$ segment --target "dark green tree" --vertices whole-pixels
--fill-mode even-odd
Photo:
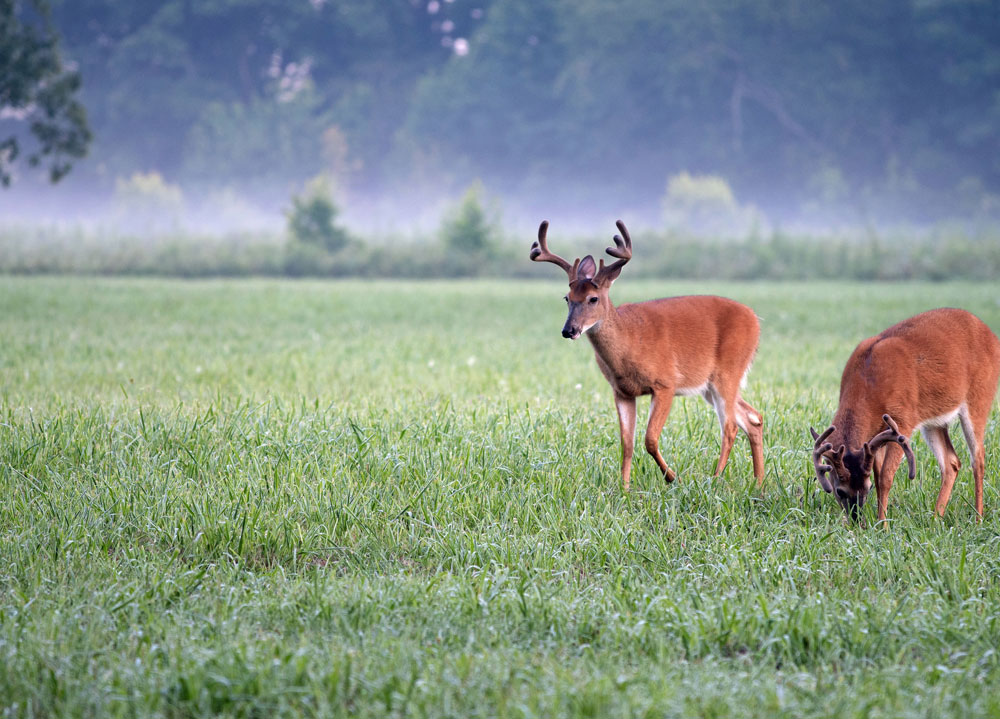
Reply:
[[[48,4],[43,0],[31,0],[27,3],[19,3],[14,0],[0,0],[0,183],[8,187],[12,179],[13,164],[20,155],[26,139],[24,129],[35,141],[26,158],[30,167],[46,166],[51,182],[57,182],[70,171],[73,161],[85,156],[92,137],[84,107],[76,98],[82,84],[79,73],[66,70],[61,62],[57,36],[50,22]],[[3,125],[13,125],[7,130]]]
[[[424,72],[450,57],[425,3],[402,0],[198,0],[48,0],[65,43],[88,81],[83,97],[100,138],[94,147],[110,177],[154,168],[175,181],[206,183],[223,180],[243,186],[299,183],[323,170],[322,135],[333,127],[343,135],[355,185],[378,183],[390,156],[386,151],[405,115],[413,87]]]
[[[484,191],[481,183],[477,180],[467,190],[459,203],[447,213],[442,224],[441,233],[445,246],[449,249],[468,254],[487,254],[492,250],[496,242],[498,232],[496,220],[484,205],[483,197]]]
[[[348,236],[345,230],[335,224],[336,218],[339,211],[332,198],[332,187],[325,177],[320,176],[308,183],[303,193],[292,197],[292,208],[287,212],[288,230],[293,240],[303,244],[317,247],[330,252],[334,252],[344,247],[348,241]]]

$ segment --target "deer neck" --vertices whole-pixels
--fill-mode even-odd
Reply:
[[[834,418],[833,423],[836,429],[827,440],[836,448],[842,444],[846,446],[848,450],[857,451],[877,433],[882,422],[881,415],[871,418],[864,415],[867,413],[858,413],[851,409],[840,408]]]
[[[617,309],[609,302],[609,310],[600,322],[587,330],[586,334],[596,353],[610,368],[618,368],[625,354],[625,348],[629,345],[622,340],[623,328],[621,318]]]

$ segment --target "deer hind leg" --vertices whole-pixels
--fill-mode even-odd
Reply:
[[[941,474],[941,485],[935,507],[935,511],[939,516],[943,516],[949,501],[961,463],[951,442],[946,426],[922,427],[922,433],[927,443],[931,448],[937,460]]]
[[[885,446],[876,452],[876,457],[874,467],[874,479],[876,488],[878,511],[878,521],[886,520],[888,496],[893,484],[895,474],[904,456],[902,448],[896,442]]]
[[[986,404],[985,411],[977,407],[974,414],[964,405],[960,410],[959,415],[964,436],[972,458],[972,466],[974,478],[974,490],[975,508],[980,521],[983,515],[983,485],[985,469],[985,430],[990,407]]]
[[[645,436],[645,447],[648,453],[652,456],[663,473],[667,482],[672,482],[676,480],[676,474],[668,467],[659,450],[659,437],[669,413],[673,398],[673,389],[657,392],[652,395],[649,418]]]
[[[737,395],[736,402],[736,422],[747,436],[750,444],[754,475],[757,480],[757,487],[761,487],[764,480],[763,433],[763,419],[761,413]]]
[[[634,445],[636,414],[636,399],[623,397],[616,395],[615,402],[620,424],[621,450],[622,457],[621,462],[621,474],[624,492],[629,492],[631,467],[634,450]]]
[[[727,401],[715,386],[709,383],[703,393],[703,397],[715,410],[718,417],[721,429],[721,450],[714,476],[718,477],[724,470],[728,463],[731,450],[739,429],[735,417],[734,407],[735,403]]]
[[[713,405],[718,416],[722,432],[720,457],[714,476],[718,476],[725,470],[738,431],[742,429],[750,441],[754,473],[758,487],[762,486],[764,475],[763,446],[763,421],[760,413],[740,397],[738,390],[732,392],[734,401],[727,401],[721,393],[710,384],[704,394],[706,401]]]

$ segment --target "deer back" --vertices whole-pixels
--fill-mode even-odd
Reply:
[[[619,305],[613,322],[607,322],[595,331],[588,333],[602,368],[610,380],[630,395],[648,394],[654,387],[695,388],[708,382],[733,377],[737,383],[746,371],[758,344],[760,331],[757,317],[749,307],[729,299],[713,296],[683,296]]]
[[[971,313],[959,309],[945,308],[922,313],[903,321],[860,343],[847,362],[842,376],[839,408],[833,424],[839,427],[844,426],[844,415],[851,413],[859,435],[863,439],[881,426],[883,413],[889,413],[907,433],[924,422],[952,413],[976,392],[992,390],[1000,362],[1000,342],[988,327]]]

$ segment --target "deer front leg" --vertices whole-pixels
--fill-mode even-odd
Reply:
[[[876,460],[874,464],[874,478],[876,486],[878,522],[882,522],[886,519],[888,498],[894,479],[895,474],[904,456],[902,448],[897,444],[893,443],[886,446],[876,454]]]
[[[636,399],[615,395],[615,401],[620,427],[621,449],[621,475],[624,492],[629,492],[631,467],[633,457],[636,415]]]
[[[652,395],[650,413],[645,436],[645,447],[648,453],[652,455],[663,473],[667,482],[672,482],[676,480],[676,475],[665,462],[659,450],[659,437],[669,413],[673,398],[673,388],[657,392]]]

